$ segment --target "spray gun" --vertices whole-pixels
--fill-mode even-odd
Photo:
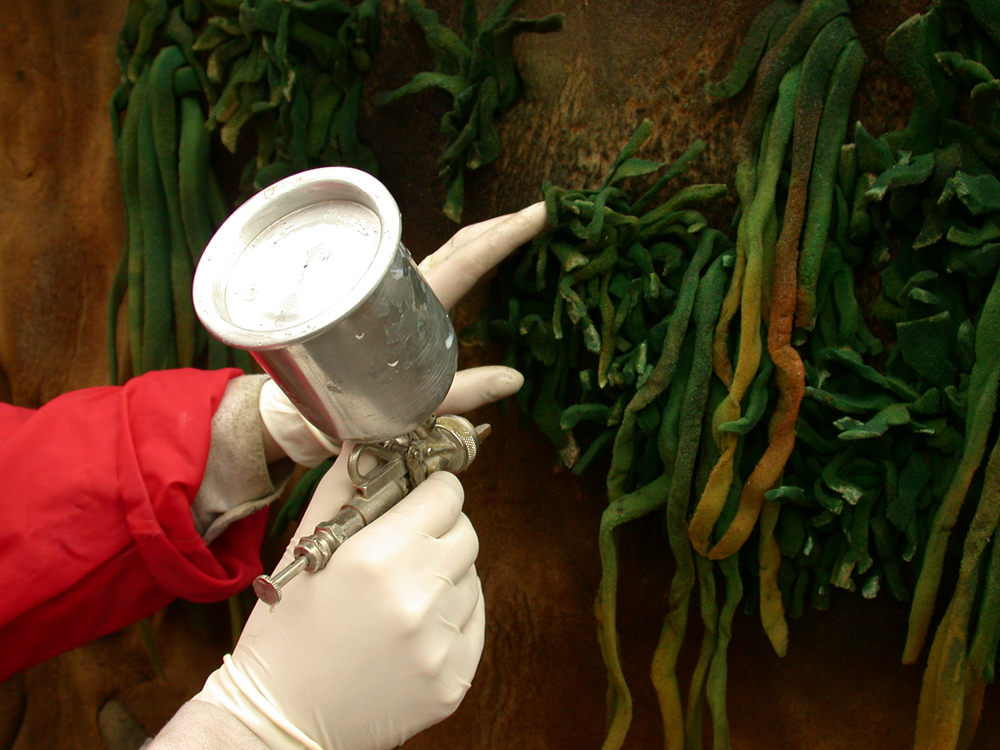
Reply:
[[[246,201],[221,226],[203,252],[193,282],[195,311],[209,332],[227,345],[249,351],[307,420],[329,436],[354,443],[347,468],[356,493],[337,515],[297,541],[293,562],[272,576],[258,576],[253,587],[259,599],[273,606],[280,601],[282,587],[302,571],[321,571],[344,541],[392,507],[434,471],[462,472],[472,463],[491,428],[454,415],[433,416],[449,389],[457,368],[457,341],[451,321],[401,242],[401,217],[393,197],[376,178],[355,169],[332,167],[307,171],[279,181]]]
[[[357,493],[333,519],[319,524],[313,534],[299,539],[295,547],[293,562],[272,576],[262,575],[255,579],[253,588],[259,599],[273,606],[281,600],[281,588],[301,571],[314,572],[323,569],[334,553],[347,539],[397,503],[429,474],[441,470],[458,473],[466,469],[476,457],[481,441],[491,433],[489,424],[474,425],[462,417],[453,414],[430,418],[416,430],[402,437],[379,444],[367,444],[354,447],[348,461],[348,472]],[[364,474],[358,466],[365,456],[376,458],[375,467]]]

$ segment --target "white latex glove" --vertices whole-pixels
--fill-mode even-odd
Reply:
[[[516,248],[534,238],[547,225],[545,202],[539,202],[517,212],[488,220],[462,228],[438,250],[424,259],[418,267],[446,310],[450,310],[473,286],[490,272]]]
[[[288,584],[281,602],[272,612],[263,602],[256,605],[230,660],[208,680],[197,698],[226,709],[257,734],[273,750],[302,747],[344,750],[387,750],[454,712],[468,689],[482,653],[485,616],[480,584],[474,565],[479,543],[469,520],[462,512],[463,490],[456,476],[440,472],[429,477],[394,508],[343,544],[322,572],[302,574]],[[342,456],[317,489],[298,534],[311,532],[316,522],[334,515],[351,490]],[[287,552],[280,565],[292,560]]]
[[[419,263],[419,269],[446,310],[450,310],[472,287],[515,249],[538,234],[546,224],[545,203],[538,203],[519,211],[462,228],[442,247]],[[259,408],[264,427],[282,453],[301,465],[313,467],[339,451],[339,441],[324,434],[304,419],[274,382],[270,380],[261,391]],[[498,394],[483,403],[497,400],[517,390],[523,380],[515,371],[500,367],[471,368],[457,373],[453,391]],[[460,403],[452,407],[451,413],[460,413],[471,408]],[[471,387],[463,386],[463,379],[477,384]]]
[[[298,464],[311,468],[317,466],[332,455],[339,455],[341,442],[326,435],[304,418],[273,380],[268,380],[261,389],[259,400],[259,412],[265,429],[284,454]]]

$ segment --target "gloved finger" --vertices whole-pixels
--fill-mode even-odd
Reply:
[[[546,226],[546,212],[544,203],[540,202],[514,213],[489,222],[473,225],[462,230],[439,250],[426,258],[419,266],[429,285],[447,311],[488,272],[518,247],[536,236]]]
[[[479,551],[479,540],[472,523],[465,514],[461,513],[450,528],[438,537],[438,544],[439,566],[437,570],[438,574],[453,584],[463,578],[473,566]]]
[[[485,405],[502,399],[517,393],[524,383],[524,376],[519,372],[511,368],[500,366],[484,366],[461,370],[456,373],[450,389],[438,410],[437,414],[463,414]]]
[[[450,582],[440,596],[439,612],[446,625],[459,632],[464,631],[472,618],[482,596],[481,583],[473,565],[466,572],[453,586]]]
[[[436,251],[425,258],[419,265],[421,272],[425,273],[439,265],[457,251],[480,239],[482,235],[500,223],[507,221],[511,214],[504,214],[461,228],[443,245]]]
[[[406,527],[410,530],[435,538],[439,538],[453,527],[461,515],[464,498],[464,489],[457,477],[449,472],[439,471],[432,474],[380,518],[371,524],[372,528],[379,523]]]
[[[474,611],[460,637],[456,638],[449,653],[445,669],[453,675],[453,694],[447,697],[453,703],[453,707],[457,708],[471,684],[482,655],[485,637],[485,598],[480,596]]]
[[[345,442],[339,455],[333,465],[326,473],[318,484],[282,558],[282,563],[291,562],[293,548],[301,536],[313,534],[317,525],[333,518],[355,493],[354,486],[347,472],[347,460],[354,448],[354,444]]]
[[[478,639],[480,643],[479,655],[477,657],[476,662],[478,665],[478,659],[482,652],[482,643],[485,632],[485,596],[482,587],[482,581],[477,574],[476,579],[479,589],[479,594],[476,605],[470,617],[462,629],[464,635],[473,640]],[[472,668],[474,674],[475,665]]]

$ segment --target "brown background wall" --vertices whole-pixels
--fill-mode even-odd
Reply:
[[[125,0],[36,0],[0,5],[0,398],[33,407],[67,390],[106,383],[104,317],[106,290],[123,238],[121,204],[105,104],[119,76],[113,54]],[[600,573],[596,545],[604,483],[554,472],[553,452],[538,432],[487,408],[480,416],[496,426],[487,451],[466,478],[467,510],[481,537],[480,571],[487,595],[489,627],[486,653],[476,682],[456,716],[407,743],[412,748],[450,747],[531,750],[600,747],[604,734],[604,676],[591,608]],[[526,80],[526,99],[501,120],[502,158],[468,180],[467,223],[535,202],[542,179],[568,186],[592,186],[643,116],[657,126],[649,153],[673,158],[700,136],[709,146],[690,174],[691,181],[733,181],[732,145],[746,100],[715,102],[704,93],[702,71],[721,78],[752,17],[767,2],[727,0],[523,0],[519,7],[531,16],[563,10],[568,22],[560,34],[521,37],[515,50]],[[830,613],[810,613],[792,624],[789,655],[778,660],[754,617],[738,616],[730,661],[730,714],[736,748],[905,748],[911,744],[922,666],[900,666],[907,608],[884,597],[873,602],[841,595]],[[153,622],[167,677],[157,678],[133,628],[51,660],[0,686],[0,748],[101,750],[97,711],[111,697],[119,701],[152,733],[200,686],[229,645],[225,604],[204,610],[208,631],[197,630],[183,605],[171,606]],[[440,150],[437,123],[448,102],[441,92],[428,92],[383,110],[367,112],[361,133],[381,162],[382,178],[401,204],[405,241],[418,259],[440,245],[456,228],[439,213],[443,195],[433,164]],[[626,673],[636,698],[636,716],[626,747],[650,748],[662,745],[656,701],[646,674],[664,611],[671,561],[654,523],[635,523],[624,532],[620,619]],[[855,113],[875,135],[898,125],[908,109],[904,89],[880,55],[886,34],[924,3],[871,0],[856,3],[855,21],[869,58]],[[371,92],[394,88],[430,64],[421,34],[393,0],[383,0],[383,48],[368,83]],[[995,747],[1000,722],[996,689],[989,691],[977,748]],[[458,0],[430,2],[450,23],[457,16]],[[459,322],[470,319],[482,299],[482,291],[458,309]],[[695,631],[682,662],[689,668],[698,651]],[[467,364],[484,362],[482,353],[466,351]]]

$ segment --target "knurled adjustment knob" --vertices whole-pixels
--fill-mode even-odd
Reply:
[[[445,430],[453,436],[465,451],[465,464],[460,467],[453,467],[449,470],[456,472],[461,471],[468,467],[476,458],[479,446],[479,434],[470,421],[462,417],[448,414],[438,417],[434,426]]]

